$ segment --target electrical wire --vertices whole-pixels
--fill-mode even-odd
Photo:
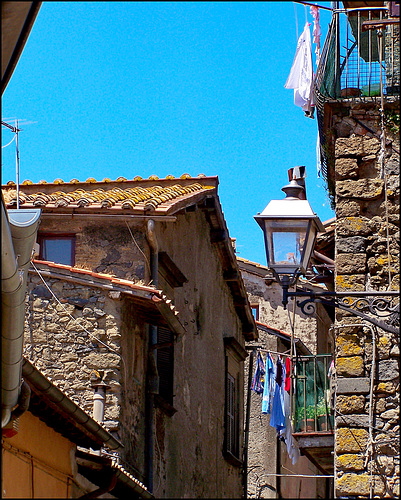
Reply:
[[[381,169],[381,177],[384,182],[385,206],[386,230],[387,253],[388,265],[388,291],[391,287],[391,265],[390,242],[389,233],[388,210],[387,187],[387,175],[385,171],[385,157],[386,141],[384,109],[383,73],[382,55],[383,35],[383,29],[380,29],[378,33],[379,51],[380,75],[380,103],[381,130],[380,139],[381,141],[379,157],[379,161]]]
[[[151,276],[151,271],[149,262],[146,255],[145,254],[139,246],[134,237],[130,227],[129,226],[127,221],[125,221],[125,222],[130,233],[132,239],[134,243],[143,256],[147,265],[148,269],[149,276]],[[147,283],[150,284],[150,283],[151,282]]]
[[[296,31],[296,38],[297,36],[296,40],[298,41],[299,36],[298,25],[298,20],[297,16],[296,3],[298,2],[293,2],[295,15]]]
[[[127,371],[125,361],[121,353],[120,353],[103,342],[98,338],[94,335],[81,324],[77,322],[77,325],[81,327],[89,336],[97,342],[101,344],[111,352],[119,356],[123,364],[124,372],[127,381]],[[67,310],[65,307],[56,296],[44,279],[42,275],[33,262],[31,260],[31,264],[44,284],[58,304],[61,306],[64,311],[75,323],[78,318],[74,318]]]
[[[15,134],[13,138],[8,144],[7,144],[3,146],[2,145],[2,149],[8,146],[15,140],[16,136]]]

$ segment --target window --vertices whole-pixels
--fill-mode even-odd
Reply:
[[[229,373],[227,373],[226,384],[226,451],[238,458],[239,440],[238,423],[238,415],[239,411],[238,405],[237,390],[236,386],[237,382],[235,378]]]
[[[241,438],[240,430],[243,423],[243,362],[247,355],[246,351],[234,337],[225,337],[224,340],[226,355],[225,378],[226,382],[225,393],[225,420],[224,451],[224,456],[232,465],[241,466]]]
[[[251,307],[252,313],[256,322],[257,321],[259,320],[259,304],[251,304]]]
[[[157,342],[158,346],[157,351],[157,367],[159,378],[159,396],[165,400],[169,405],[173,406],[173,392],[174,358],[174,334],[169,329],[159,326],[158,327],[158,335]]]
[[[40,247],[39,254],[39,259],[41,260],[54,262],[60,264],[71,265],[72,267],[75,263],[75,234],[45,234],[43,233],[38,235],[38,242]]]

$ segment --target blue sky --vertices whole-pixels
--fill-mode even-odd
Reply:
[[[287,169],[297,165],[305,165],[307,174],[307,196],[313,209],[323,221],[333,217],[323,180],[317,177],[316,156],[317,120],[304,117],[302,110],[293,104],[293,90],[283,88],[294,58],[297,41],[306,21],[314,23],[308,7],[290,2],[43,2],[24,51],[2,99],[2,120],[14,125],[15,118],[19,120],[20,180],[46,181],[94,178],[98,180],[122,176],[131,179],[138,175],[144,178],[154,174],[162,178],[170,174],[178,177],[185,173],[219,177],[219,195],[230,236],[236,238],[238,256],[266,264],[262,231],[252,217],[262,211],[270,200],[284,198],[281,188],[288,182]],[[15,179],[15,142],[2,149],[2,184]],[[323,45],[330,19],[330,11],[319,9]],[[12,132],[2,126],[2,147],[13,138]],[[330,2],[319,2],[318,5],[330,6]]]

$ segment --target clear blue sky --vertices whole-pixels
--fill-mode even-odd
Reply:
[[[305,165],[307,173],[307,195],[313,209],[323,221],[333,217],[323,180],[317,177],[316,156],[317,120],[305,117],[301,109],[293,105],[293,90],[283,88],[294,59],[297,41],[306,21],[313,23],[309,7],[291,2],[43,2],[24,51],[2,99],[2,120],[12,124],[16,118],[20,120],[20,180],[47,181],[95,178],[142,177],[190,174],[220,177],[219,195],[231,238],[236,237],[238,256],[266,264],[262,231],[252,217],[262,211],[270,200],[284,198],[281,188],[287,183],[287,169],[297,165]],[[15,179],[15,142],[2,150],[2,184]],[[323,45],[330,19],[330,11],[319,9]],[[2,147],[12,139],[13,133],[2,126]],[[330,2],[319,2],[318,5],[330,6]]]

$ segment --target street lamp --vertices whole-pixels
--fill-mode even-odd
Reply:
[[[289,184],[281,188],[287,196],[281,200],[271,200],[262,213],[254,217],[263,230],[266,250],[267,265],[283,289],[283,305],[285,309],[290,297],[304,297],[304,301],[296,301],[304,314],[311,315],[316,311],[313,303],[319,302],[325,305],[339,308],[355,314],[387,331],[395,333],[399,332],[399,306],[394,300],[399,291],[373,292],[337,292],[325,291],[317,292],[298,289],[289,292],[289,288],[296,285],[299,277],[307,272],[318,232],[326,232],[319,218],[313,211],[306,198],[305,181],[305,166],[299,166],[289,170]]]
[[[262,213],[254,217],[264,232],[267,261],[267,265],[281,284],[293,285],[299,276],[306,273],[313,250],[316,238],[318,232],[326,232],[319,218],[313,211],[306,197],[303,183],[305,167],[296,167],[289,170],[290,178],[290,183],[282,188],[286,195],[286,199],[270,201]]]

